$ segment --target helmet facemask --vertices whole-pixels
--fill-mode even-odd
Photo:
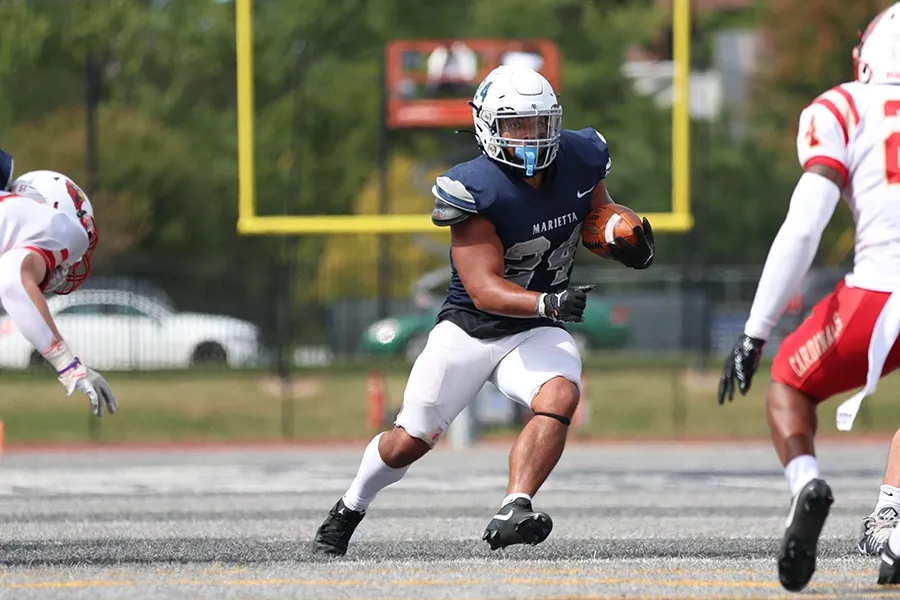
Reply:
[[[65,281],[62,285],[55,293],[62,295],[68,294],[76,290],[86,281],[90,274],[92,257],[97,247],[99,240],[98,234],[91,217],[82,218],[82,224],[84,225],[89,237],[89,243],[88,248],[80,260],[70,267],[65,275]],[[86,224],[89,220],[90,225]]]
[[[527,177],[533,176],[536,171],[546,168],[554,161],[558,150],[562,120],[562,108],[558,104],[551,109],[518,111],[511,109],[502,109],[495,111],[484,109],[478,111],[478,117],[488,128],[487,134],[480,141],[486,153],[494,160],[524,170]]]
[[[99,237],[89,202],[81,189],[71,181],[67,180],[67,190],[72,200],[76,210],[76,216],[86,231],[89,241],[88,247],[81,259],[72,265],[64,268],[63,279],[58,285],[57,289],[53,290],[55,294],[66,295],[78,289],[90,275],[92,257],[99,243]]]

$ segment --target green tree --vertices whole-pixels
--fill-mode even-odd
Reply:
[[[33,3],[9,0],[0,4],[0,74],[17,85],[5,87],[0,127],[13,117],[18,127],[4,127],[3,147],[22,155],[22,165],[56,163],[80,177],[83,173],[83,113],[85,64],[90,56],[100,68],[100,188],[95,197],[98,213],[116,217],[123,234],[114,259],[122,262],[147,257],[191,257],[222,269],[238,261],[252,271],[265,272],[276,254],[277,240],[242,238],[236,234],[237,161],[234,4],[209,1],[110,0],[102,2]],[[343,214],[357,210],[373,210],[378,161],[380,63],[385,43],[393,39],[451,37],[548,37],[556,41],[564,55],[562,97],[566,128],[596,127],[608,138],[614,162],[609,185],[615,198],[641,212],[667,210],[670,201],[671,115],[648,98],[636,95],[620,68],[628,45],[654,39],[670,18],[647,2],[559,0],[458,0],[438,4],[409,0],[305,0],[301,11],[294,0],[255,0],[256,193],[261,213]],[[737,148],[718,125],[695,124],[695,169],[694,203],[703,229],[699,234],[712,260],[761,260],[771,229],[786,209],[787,184],[771,185],[789,168],[751,142]],[[398,162],[412,156],[420,166],[476,154],[472,142],[443,131],[392,132],[392,150]],[[345,250],[335,250],[340,243],[323,237],[297,239],[293,252],[298,281],[339,281],[332,275]],[[429,190],[417,186],[403,193],[401,212],[430,210]],[[749,253],[730,242],[747,229],[747,219],[764,224]],[[678,259],[682,237],[660,235],[660,262]],[[326,296],[351,292],[342,284],[317,291]],[[394,271],[411,271],[418,258],[409,258],[409,266]]]
[[[757,114],[763,143],[778,150],[782,157],[796,162],[794,143],[799,113],[820,94],[842,82],[854,80],[851,49],[859,43],[859,34],[878,13],[892,4],[891,0],[860,0],[848,3],[837,0],[823,0],[813,3],[800,0],[770,1],[761,24],[761,34],[768,42],[766,53],[768,58],[762,63],[756,97]]]
[[[850,3],[828,0],[812,3],[799,0],[770,1],[761,24],[761,34],[768,41],[767,58],[763,63],[755,93],[755,123],[756,139],[763,150],[771,152],[781,166],[782,182],[795,182],[801,173],[796,152],[796,140],[800,112],[819,95],[839,84],[854,78],[851,50],[859,41],[859,34],[880,11],[892,4],[889,0],[862,0]],[[827,255],[841,236],[854,225],[850,212],[842,203],[823,237],[821,257]],[[785,183],[772,189],[778,193],[774,202],[759,204],[767,214],[764,218],[778,223],[786,211],[791,189]]]
[[[311,295],[324,301],[342,297],[372,297],[378,292],[379,254],[378,235],[337,235],[329,237],[322,254],[316,284],[313,288],[301,287],[297,290],[301,297]],[[408,295],[413,282],[425,272],[447,263],[447,253],[436,254],[431,248],[447,245],[449,241],[448,231],[435,228],[435,232],[424,236],[398,235],[389,237],[388,255],[391,265],[391,294],[400,297]],[[415,162],[408,156],[397,155],[391,162],[388,183],[390,201],[389,212],[404,214],[422,212],[421,189],[417,189],[416,178],[423,178],[432,181],[445,169],[437,167],[418,174]],[[354,214],[377,214],[380,182],[374,177],[361,190],[353,208]]]

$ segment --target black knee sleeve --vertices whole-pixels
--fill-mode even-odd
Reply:
[[[564,416],[543,412],[534,412],[534,416],[543,416],[551,418],[556,420],[568,427],[571,423],[570,419]]]

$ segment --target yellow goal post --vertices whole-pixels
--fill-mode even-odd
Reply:
[[[343,215],[258,215],[256,206],[254,150],[254,97],[253,74],[254,59],[253,40],[253,0],[235,0],[239,189],[238,232],[243,235],[323,235],[348,233],[367,234],[433,233],[447,230],[433,226],[429,210],[419,214]],[[690,76],[690,0],[673,0],[673,58],[674,66],[672,124],[672,185],[671,208],[669,212],[645,213],[655,232],[684,233],[691,230],[694,223],[691,209],[690,178],[689,80]]]

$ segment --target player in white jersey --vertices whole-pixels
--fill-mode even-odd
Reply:
[[[104,378],[82,364],[69,347],[57,328],[43,295],[52,293],[67,294],[77,289],[89,277],[91,256],[97,247],[98,237],[90,202],[82,190],[68,177],[52,171],[36,171],[25,174],[6,186],[7,191],[0,191],[0,302],[22,336],[56,369],[58,377],[70,396],[76,389],[90,398],[92,413],[100,417],[105,406],[109,414],[116,411],[116,400]],[[12,159],[8,161],[10,178],[12,173]],[[0,171],[4,168],[0,156]]]
[[[864,385],[863,390],[837,408],[838,429],[849,431],[863,398],[874,392],[879,378],[900,366],[900,283],[900,2],[874,18],[853,52],[857,81],[842,84],[816,98],[801,114],[797,142],[798,157],[804,171],[794,191],[785,221],[773,241],[743,334],[726,361],[718,395],[719,403],[733,399],[735,378],[742,395],[748,391],[764,345],[813,261],[822,234],[843,194],[851,209],[856,225],[854,269],[813,310],[811,315],[784,340],[774,359],[766,406],[773,442],[783,466],[793,498],[778,559],[779,578],[786,590],[799,591],[807,585],[815,570],[818,539],[833,502],[832,491],[820,475],[814,447],[817,404],[835,395]],[[895,528],[883,550],[879,583],[900,583],[900,532]]]

